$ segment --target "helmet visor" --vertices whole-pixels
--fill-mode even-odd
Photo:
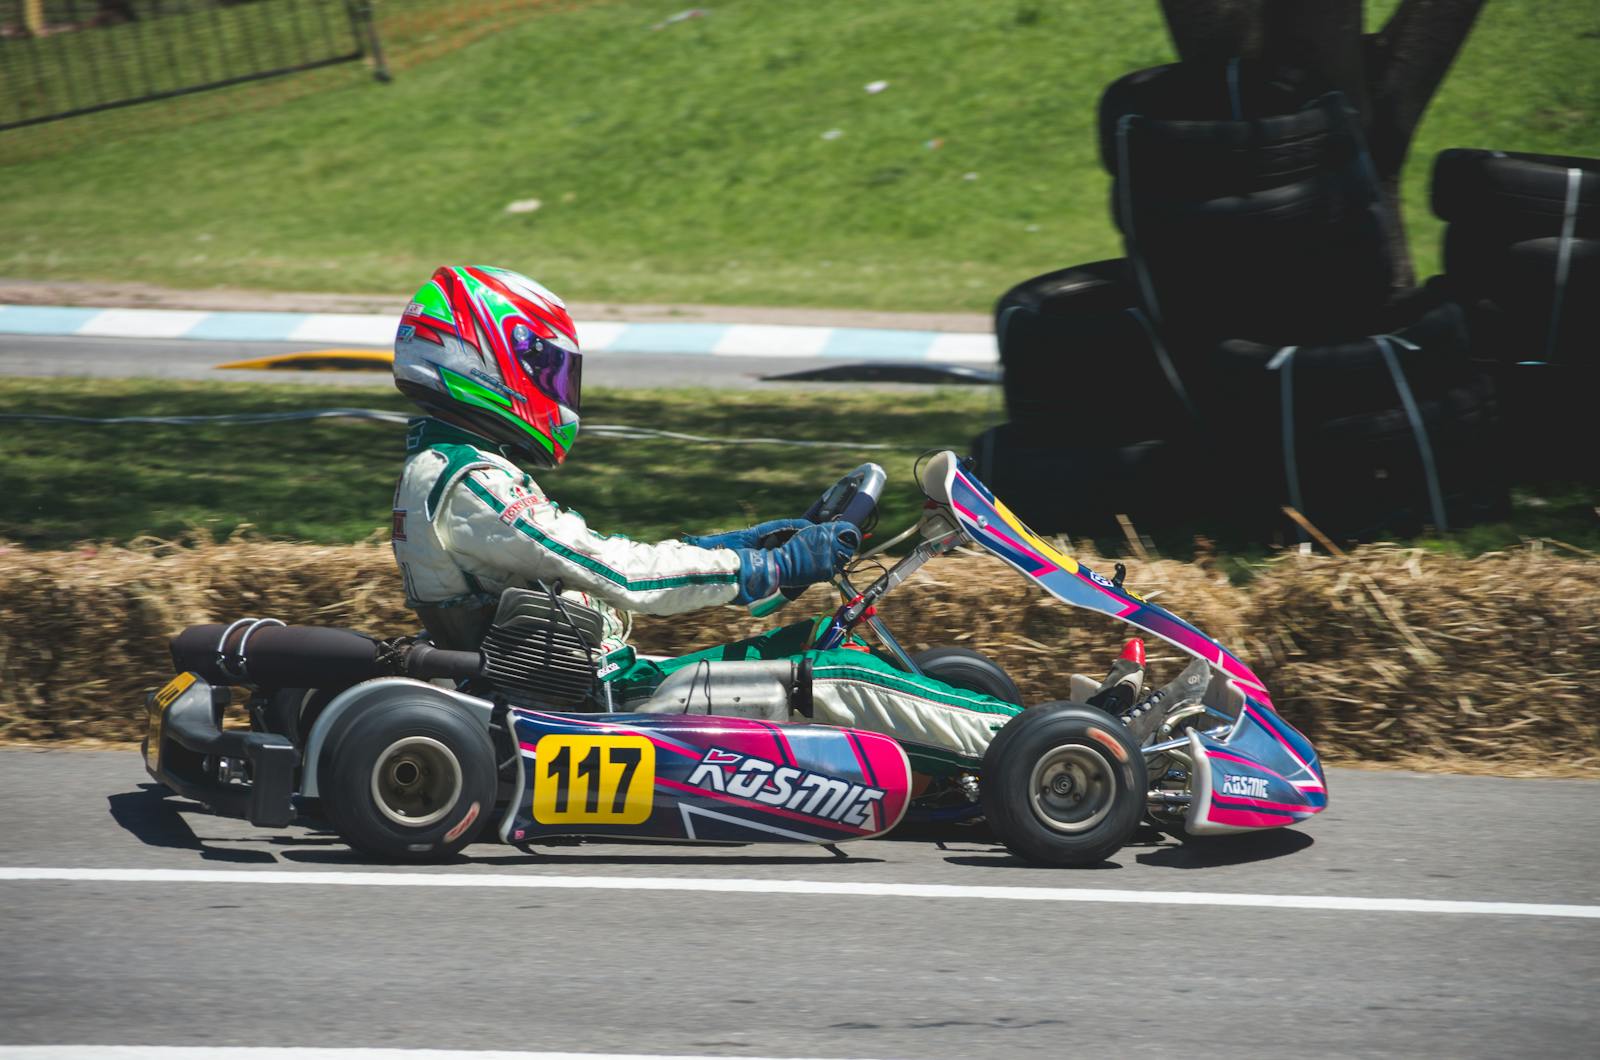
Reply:
[[[519,325],[513,336],[514,351],[520,365],[532,381],[546,396],[576,413],[581,411],[581,376],[582,354],[564,348],[551,341],[538,339],[529,334],[524,338],[525,328]]]

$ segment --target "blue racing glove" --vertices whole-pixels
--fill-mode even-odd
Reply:
[[[805,519],[779,519],[765,522],[743,530],[710,535],[686,535],[683,541],[693,546],[702,548],[755,549],[763,548],[762,539],[786,531],[797,531],[815,525]]]
[[[734,603],[747,604],[770,597],[781,588],[800,588],[829,579],[844,566],[860,545],[860,533],[857,527],[845,520],[821,524],[807,524],[777,549],[735,549],[740,559],[739,591]]]

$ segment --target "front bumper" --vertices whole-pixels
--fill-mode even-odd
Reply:
[[[257,826],[282,827],[295,817],[293,801],[299,754],[289,739],[283,735],[222,729],[221,720],[231,695],[227,688],[214,688],[196,674],[183,674],[147,698],[148,730],[141,745],[149,775],[172,790],[202,803],[221,815],[246,819]]]

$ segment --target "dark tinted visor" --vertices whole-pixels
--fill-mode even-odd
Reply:
[[[552,342],[537,339],[518,324],[513,337],[514,350],[521,366],[542,392],[560,404],[575,412],[581,412],[581,354],[568,351]]]

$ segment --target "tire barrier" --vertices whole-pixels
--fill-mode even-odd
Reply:
[[[1099,103],[1098,141],[1102,162],[1112,177],[1110,212],[1124,239],[1127,258],[1057,270],[1019,284],[1001,297],[995,315],[1010,422],[975,439],[981,476],[1043,532],[1118,533],[1116,514],[1127,514],[1142,529],[1203,526],[1259,537],[1306,535],[1281,515],[1291,505],[1325,533],[1340,539],[1456,528],[1507,515],[1509,477],[1600,479],[1600,453],[1587,428],[1600,387],[1600,160],[1471,150],[1447,150],[1435,160],[1434,211],[1447,222],[1444,275],[1410,292],[1392,292],[1392,225],[1358,121],[1343,99],[1294,73],[1234,60],[1136,71],[1109,85]],[[1197,467],[1225,469],[1227,490],[1197,488]]]
[[[1168,333],[1204,341],[1234,334],[1268,342],[1327,341],[1370,331],[1387,298],[1391,279],[1382,205],[1376,198],[1352,193],[1347,177],[1327,176],[1253,193],[1192,202],[1140,199],[1118,182],[1118,223],[1137,273],[1142,304]]]
[[[1024,282],[1003,295],[996,308],[996,328],[1003,370],[1002,384],[1007,410],[1019,436],[1036,445],[1064,441],[1119,445],[1143,440],[1154,429],[1178,435],[1192,428],[1199,414],[1168,350],[1136,302],[1125,260],[1117,259],[1053,272]],[[1070,425],[1061,418],[1061,401],[1066,393],[1078,397]]]
[[[1539,477],[1600,481],[1600,451],[1587,427],[1600,391],[1600,160],[1453,148],[1435,157],[1431,203],[1436,214],[1447,222],[1443,247],[1446,289],[1470,309],[1481,353],[1496,362],[1508,455],[1518,466]]]
[[[1042,443],[1009,422],[983,432],[971,442],[978,478],[1009,503],[1025,522],[1043,532],[1087,536],[1120,535],[1117,515],[1126,515],[1139,527],[1170,524],[1175,510],[1193,517],[1192,503],[1199,501],[1204,484],[1193,469],[1203,465],[1193,448],[1154,438],[1126,445],[1108,445],[1093,439]]]
[[[1469,301],[1487,301],[1506,315],[1500,358],[1509,363],[1584,364],[1600,360],[1600,160],[1455,149],[1441,152],[1434,164],[1433,211],[1448,223],[1444,245],[1445,273],[1453,289]]]
[[[1467,299],[1484,299],[1498,306],[1515,324],[1499,354],[1510,363],[1533,361],[1562,364],[1600,362],[1600,277],[1600,239],[1545,237],[1509,242],[1454,223],[1447,228],[1444,243],[1444,266],[1452,284]]]
[[[1013,287],[1000,297],[995,309],[996,329],[1004,360],[1005,320],[1011,309],[1024,309],[1050,316],[1066,316],[1091,312],[1118,311],[1135,304],[1132,273],[1126,258],[1117,258],[1061,269],[1027,280]]]
[[[1131,74],[1110,86],[1100,102],[1100,136],[1103,161],[1113,175],[1112,212],[1135,272],[1140,300],[1149,317],[1169,332],[1204,341],[1234,335],[1270,342],[1322,341],[1369,332],[1388,296],[1392,273],[1388,217],[1358,123],[1339,93],[1319,94],[1295,77],[1234,59],[1222,65],[1171,65]]]
[[[1344,342],[1320,345],[1280,346],[1235,339],[1224,340],[1211,351],[1206,366],[1220,400],[1236,410],[1277,408],[1281,389],[1277,369],[1291,359],[1298,411],[1314,419],[1371,412],[1395,407],[1396,393],[1388,358],[1371,336]],[[1452,302],[1441,302],[1425,309],[1409,323],[1392,329],[1392,352],[1413,394],[1431,395],[1461,384],[1473,372],[1471,339],[1464,310]],[[1229,416],[1230,422],[1237,425],[1239,417]]]
[[[1469,314],[1437,283],[1412,293],[1381,317],[1385,332],[1334,343],[1281,345],[1225,338],[1189,361],[1180,390],[1170,385],[1159,366],[1160,337],[1135,307],[1107,309],[1132,293],[1116,282],[1090,283],[1082,270],[1060,270],[1021,284],[1002,299],[1005,391],[1012,420],[973,441],[980,477],[1040,531],[1116,535],[1120,513],[1145,530],[1204,522],[1228,532],[1292,539],[1303,532],[1283,518],[1281,506],[1292,505],[1326,533],[1340,539],[1458,527],[1504,516],[1507,509],[1506,469],[1494,388]],[[1228,468],[1229,491],[1202,488],[1197,467]],[[1063,394],[1076,396],[1070,418],[1062,415]],[[1106,277],[1106,263],[1097,263],[1093,276]],[[1080,298],[1089,310],[1071,313]]]
[[[1280,522],[1279,506],[1290,504],[1330,536],[1365,538],[1378,533],[1415,533],[1429,526],[1441,531],[1503,516],[1508,504],[1492,380],[1474,365],[1466,314],[1458,305],[1444,301],[1397,331],[1333,345],[1273,347],[1239,340],[1224,341],[1212,352],[1211,365],[1219,394],[1225,394],[1233,415],[1215,418],[1224,459],[1256,485],[1256,511],[1240,513],[1246,525],[1269,526]]]
[[[1222,64],[1173,64],[1133,72],[1110,84],[1100,99],[1098,119],[1099,143],[1103,166],[1113,177],[1121,173],[1119,134],[1124,118],[1137,116],[1142,134],[1135,142],[1134,162],[1156,180],[1164,169],[1175,186],[1183,191],[1192,177],[1200,187],[1213,182],[1234,190],[1273,187],[1303,179],[1329,167],[1329,154],[1346,149],[1328,110],[1319,104],[1324,93],[1295,72],[1267,68],[1251,60],[1232,60]]]
[[[1570,222],[1574,234],[1588,238],[1600,237],[1600,160],[1579,157],[1526,154],[1461,148],[1444,150],[1435,157],[1431,194],[1433,212],[1442,220],[1495,228],[1529,238],[1543,235],[1560,236]]]

